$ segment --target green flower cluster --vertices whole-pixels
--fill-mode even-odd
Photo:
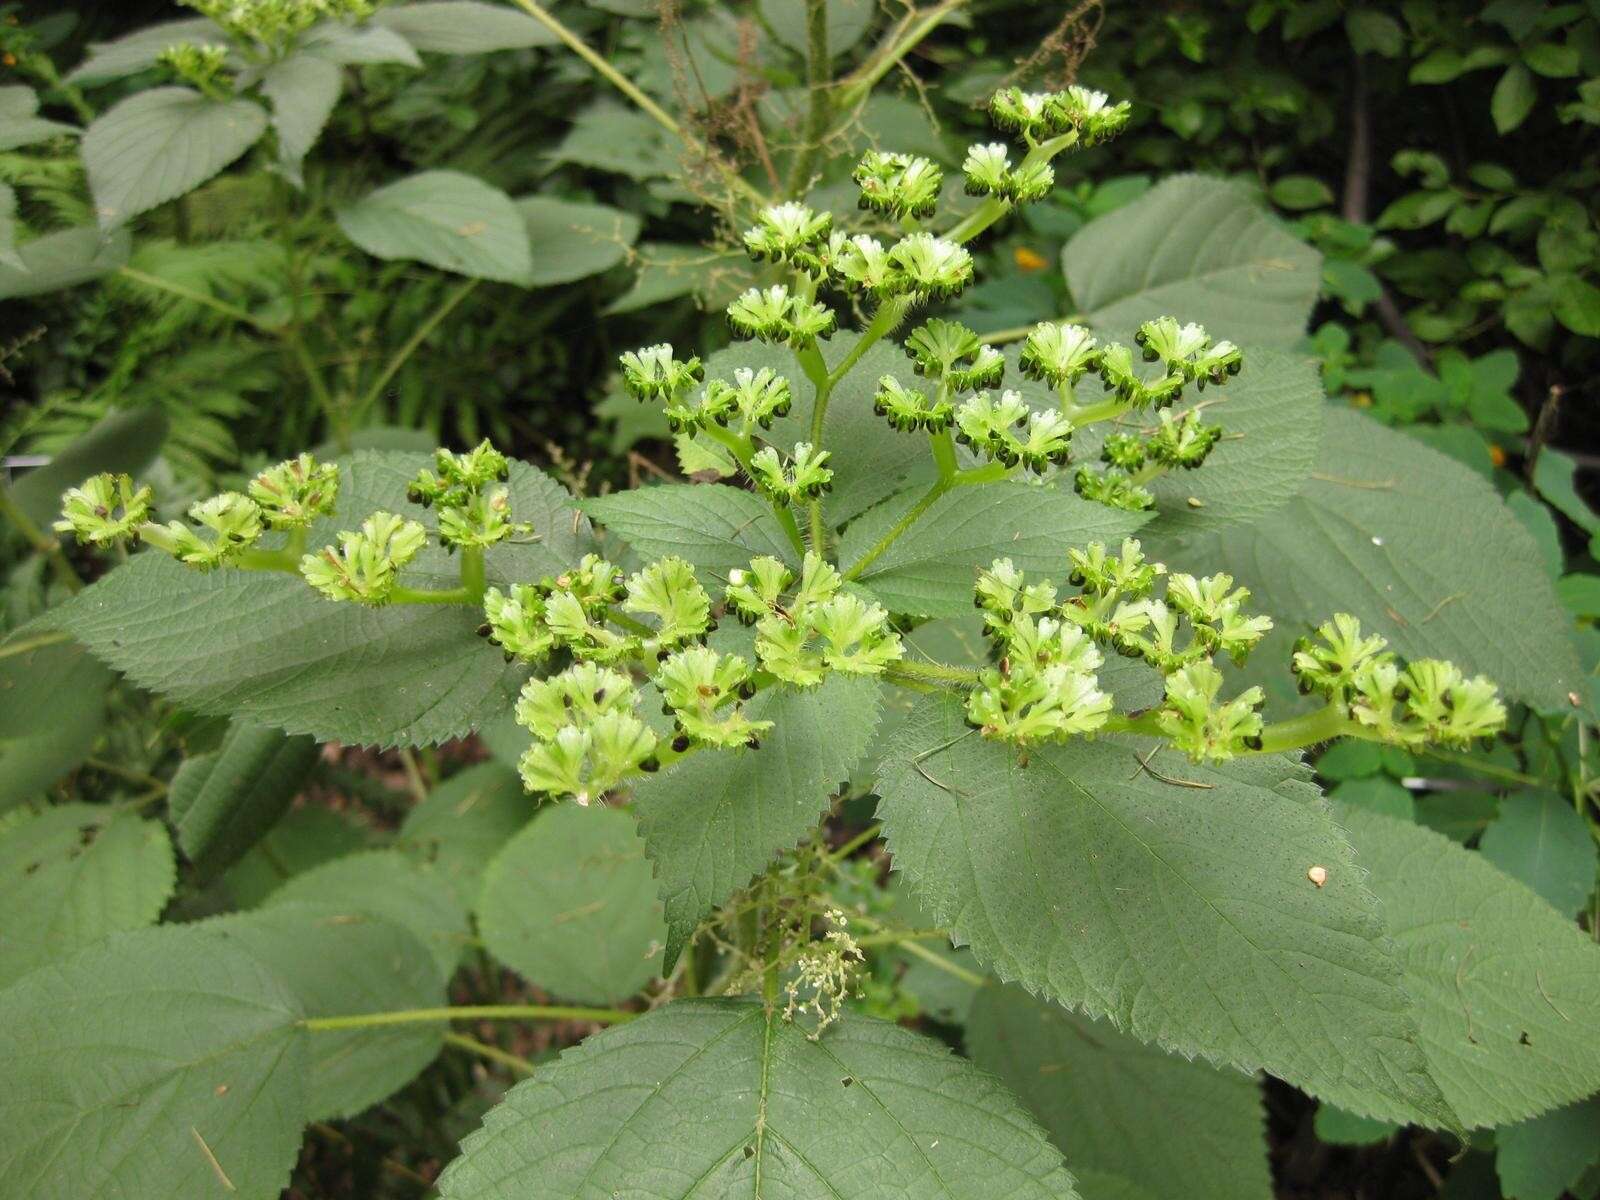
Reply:
[[[1467,677],[1453,662],[1425,658],[1403,665],[1380,635],[1363,636],[1358,619],[1338,613],[1316,630],[1316,639],[1302,638],[1296,643],[1292,666],[1303,692],[1318,692],[1376,739],[1407,747],[1433,743],[1467,749],[1476,738],[1491,736],[1504,727],[1507,713],[1492,682],[1483,676]]]
[[[584,804],[639,772],[647,772],[694,748],[754,747],[772,723],[747,716],[742,703],[773,682],[812,688],[830,672],[878,675],[903,655],[903,647],[883,608],[843,589],[838,572],[817,555],[807,555],[799,576],[777,559],[762,558],[730,573],[724,597],[729,610],[756,629],[754,665],[742,655],[717,652],[703,643],[715,627],[710,598],[686,561],[671,557],[655,560],[627,579],[613,564],[591,554],[570,571],[530,584],[486,591],[482,632],[515,658],[539,664],[560,651],[573,664],[550,678],[531,680],[524,688],[515,717],[536,739],[521,761],[522,778],[531,790],[578,797]],[[648,676],[674,725],[667,744],[637,713],[643,699],[634,672]]]
[[[215,45],[200,45],[190,42],[180,42],[168,47],[158,57],[157,62],[171,71],[180,80],[202,90],[207,89],[224,70],[228,54],[226,47]]]
[[[1052,138],[1070,137],[1073,144],[1086,148],[1100,143],[1120,133],[1129,120],[1131,105],[1125,101],[1113,104],[1104,93],[1072,85],[1063,91],[1047,93],[1027,93],[1016,87],[1001,89],[990,100],[991,117],[999,127],[1020,133],[1030,145]]]
[[[509,489],[499,485],[509,478],[509,460],[486,439],[469,452],[455,453],[441,448],[435,452],[435,469],[421,471],[408,487],[407,498],[425,508],[438,507],[438,536],[448,552],[460,548],[483,548],[508,539],[529,534],[532,527],[511,520]]]
[[[370,17],[378,6],[375,0],[181,0],[184,4],[202,14],[237,39],[256,41],[272,47],[281,47],[322,20],[360,21]]]
[[[904,647],[884,608],[844,589],[838,570],[815,553],[806,553],[798,579],[792,570],[775,558],[765,556],[752,560],[749,570],[738,569],[730,573],[724,596],[728,607],[742,623],[756,626],[755,651],[763,669],[779,680],[802,688],[818,685],[828,672],[876,676],[904,656]]]

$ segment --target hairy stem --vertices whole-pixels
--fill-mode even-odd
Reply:
[[[299,1024],[308,1031],[319,1032],[441,1021],[472,1020],[566,1020],[616,1024],[634,1019],[638,1013],[615,1009],[536,1005],[479,1005],[403,1010],[303,1019]]]
[[[941,478],[870,548],[842,575],[845,581],[855,580],[901,536],[919,520],[933,504],[953,486],[951,481]]]
[[[788,195],[795,197],[803,195],[810,181],[827,132],[832,109],[829,91],[831,83],[831,64],[828,46],[828,19],[827,0],[806,0],[808,110],[799,145],[791,170],[786,191]]]
[[[885,673],[888,679],[930,683],[965,688],[973,686],[977,681],[980,673],[978,668],[955,666],[938,662],[902,660],[887,667]]]
[[[1342,706],[1330,704],[1322,708],[1297,717],[1265,725],[1261,735],[1261,745],[1257,753],[1277,753],[1309,746],[1342,736],[1367,737],[1365,728],[1349,718]]]
[[[968,0],[944,0],[923,13],[913,10],[907,13],[873,53],[856,70],[837,85],[836,110],[847,111],[865,99],[874,86],[947,18]]]
[[[948,481],[954,478],[958,471],[958,467],[952,435],[948,429],[930,433],[931,452],[939,472],[940,479]]]
[[[481,603],[486,589],[485,551],[483,547],[474,546],[461,549],[459,568],[461,587],[476,603]]]
[[[481,603],[481,594],[476,597],[465,587],[440,590],[417,589],[396,585],[389,594],[388,602],[394,604],[431,605],[476,605]]]

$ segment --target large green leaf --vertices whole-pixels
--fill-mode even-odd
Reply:
[[[402,606],[374,609],[322,599],[297,576],[228,570],[199,574],[158,553],[143,553],[51,613],[49,618],[137,683],[194,709],[330,740],[367,744],[430,743],[463,735],[510,708],[527,673],[474,633],[482,614],[467,606]],[[540,540],[488,551],[490,581],[502,583],[537,579],[574,563],[590,545],[587,524],[572,512],[570,495],[538,470],[518,462],[509,476],[514,516],[533,523]],[[405,500],[406,484],[430,458],[419,454],[358,453],[342,470],[338,513],[313,527],[310,545],[331,542],[337,530],[352,527],[379,508],[432,522],[429,513]],[[413,586],[454,586],[457,567],[442,549],[425,551],[405,573]]]
[[[1110,509],[1053,487],[1013,481],[954,488],[938,499],[909,530],[898,538],[861,573],[858,580],[894,611],[948,618],[970,612],[976,575],[998,558],[1009,557],[1019,569],[1059,579],[1066,572],[1066,550],[1097,540],[1115,545],[1142,525],[1147,516]],[[840,560],[847,568],[860,560],[916,501],[909,494],[892,500],[847,530],[840,547]]]
[[[1600,1096],[1559,1109],[1528,1121],[1496,1130],[1496,1168],[1503,1194],[1513,1200],[1558,1200],[1570,1190],[1582,1194],[1579,1183],[1586,1171],[1600,1159]]]
[[[1497,870],[1486,859],[1429,830],[1359,809],[1342,807],[1339,814],[1380,901],[1403,968],[1405,989],[1416,1001],[1423,1050],[1446,1098],[1468,1127],[1500,1125],[1529,1117],[1600,1091],[1600,968],[1600,947],[1526,887]]]
[[[18,812],[0,821],[0,988],[44,964],[56,961],[111,934],[155,923],[173,888],[175,877],[172,847],[163,828],[130,812],[83,804],[66,804],[34,813]]]
[[[1449,458],[1347,409],[1328,412],[1323,454],[1303,493],[1257,526],[1222,537],[1213,557],[1255,592],[1255,603],[1284,626],[1315,625],[1337,611],[1350,611],[1407,657],[1442,657],[1490,677],[1511,695],[1548,710],[1568,710],[1567,692],[1578,689],[1581,675],[1568,626],[1533,538],[1482,477]]]
[[[642,224],[638,216],[609,206],[532,195],[514,202],[526,225],[533,263],[527,282],[537,288],[578,280],[607,270],[623,261],[638,236]]]
[[[746,567],[754,556],[769,555],[795,563],[798,557],[766,502],[753,493],[725,485],[665,484],[626,491],[580,501],[578,506],[594,520],[604,525],[647,559],[675,554],[719,578],[735,567]],[[702,580],[711,588],[714,579]]]
[[[304,902],[339,907],[349,914],[363,914],[383,919],[410,932],[430,955],[441,983],[452,976],[469,940],[467,917],[441,875],[394,850],[379,850],[343,856],[294,876],[270,894],[263,909]]]
[[[186,87],[163,87],[133,94],[95,120],[84,133],[82,153],[101,226],[110,228],[195,188],[241,156],[267,130],[267,111],[247,99],[215,100]]]
[[[1212,335],[1246,346],[1291,346],[1302,336],[1320,284],[1320,256],[1262,209],[1247,186],[1195,175],[1181,175],[1165,181],[1131,203],[1088,223],[1070,239],[1061,256],[1069,290],[1090,325],[1103,336],[1128,342],[1141,322],[1164,314],[1203,324]]]
[[[114,686],[115,676],[80,645],[61,638],[36,621],[22,627],[0,643],[0,765],[0,812],[43,793],[50,785],[89,756],[106,724],[106,693]]]
[[[341,94],[343,72],[340,64],[322,55],[303,51],[288,56],[269,66],[262,74],[260,90],[273,106],[272,124],[278,139],[280,165],[288,177],[298,185],[301,181],[302,162],[321,134]]]
[[[0,263],[0,300],[22,298],[75,287],[98,278],[127,264],[132,242],[126,230],[103,231],[96,227],[84,226],[57,231],[35,239],[15,248],[15,256],[22,264],[22,269]]]
[[[259,961],[288,989],[307,1018],[317,1018],[444,1006],[445,990],[431,957],[414,934],[392,922],[325,903],[287,903],[209,921],[200,926]],[[348,1117],[387,1098],[431,1063],[442,1047],[445,1023],[419,1023],[307,1032],[307,1119],[317,1121]]]
[[[66,134],[80,133],[77,127],[37,116],[38,99],[33,89],[23,86],[0,87],[0,150],[11,150]]]
[[[489,952],[544,991],[564,1000],[601,1004],[631,996],[658,973],[666,933],[649,865],[632,814],[621,810],[564,804],[551,807],[511,840],[489,864],[476,912],[479,928]]]
[[[826,0],[827,44],[830,57],[836,59],[862,39],[880,11],[874,0]],[[788,48],[802,55],[809,51],[806,18],[808,6],[779,0],[760,0],[759,11],[763,22],[775,38]]]
[[[67,82],[74,84],[93,84],[123,77],[153,66],[161,54],[175,44],[186,43],[201,45],[227,45],[227,37],[215,23],[205,18],[192,18],[148,26],[111,42],[90,43],[88,58],[67,76]]]
[[[552,44],[557,40],[555,35],[541,23],[505,6],[473,0],[422,0],[418,2],[386,6],[377,12],[373,21],[399,34],[418,50],[450,54],[474,54]]]
[[[398,848],[432,866],[449,883],[459,903],[466,909],[476,905],[482,875],[489,861],[533,816],[538,805],[525,790],[515,769],[497,762],[488,762],[469,767],[436,786],[423,801],[408,812],[400,828]]]
[[[749,1000],[684,1000],[587,1040],[509,1092],[438,1182],[444,1200],[587,1200],[631,1194],[656,1198],[833,1197],[837,1200],[1032,1200],[1075,1200],[1076,1192],[1058,1154],[1005,1090],[941,1045],[887,1023],[849,1014],[815,1041],[776,1012]]]
[[[374,832],[343,812],[309,805],[293,808],[235,864],[226,871],[221,882],[237,907],[249,909],[260,905],[289,880],[320,865],[374,846]]]
[[[1156,515],[1144,529],[1143,539],[1175,539],[1252,523],[1282,509],[1301,490],[1316,464],[1323,434],[1325,395],[1314,361],[1281,350],[1251,349],[1245,351],[1245,367],[1237,379],[1176,405],[1176,413],[1203,404],[1203,420],[1222,427],[1224,435],[1199,469],[1167,471],[1145,485],[1156,498]],[[1127,417],[1120,425],[1096,424],[1074,439],[1073,452],[1080,461],[1096,459],[1107,432],[1131,432]],[[1097,381],[1085,380],[1079,402],[1093,402],[1101,391]],[[1152,413],[1145,424],[1153,432],[1160,425]]]
[[[27,473],[8,489],[13,500],[40,528],[46,528],[58,517],[64,491],[81,484],[88,476],[102,472],[139,474],[154,460],[166,438],[169,423],[159,407],[113,411],[72,442],[46,464]]]
[[[171,780],[168,804],[179,846],[207,879],[233,864],[282,817],[317,757],[316,741],[306,736],[288,737],[279,730],[233,723],[216,750],[187,759]]]
[[[383,187],[337,212],[339,227],[362,249],[382,259],[413,260],[476,278],[525,284],[533,268],[526,225],[513,202],[503,192],[472,176],[451,170],[424,171]]]
[[[1576,917],[1585,907],[1596,885],[1597,851],[1587,823],[1568,799],[1553,791],[1536,791],[1504,797],[1497,816],[1487,825],[1478,847],[1483,855],[1505,873],[1523,882],[1565,916]]]
[[[798,843],[813,827],[870,742],[881,709],[881,690],[876,680],[836,675],[811,690],[778,686],[759,693],[747,706],[751,718],[775,722],[757,749],[697,752],[661,774],[641,780],[635,790],[640,832],[654,866],[668,930],[664,970],[669,971],[702,918],[771,862],[777,853]]]
[[[1165,1048],[1251,1071],[1261,1068],[1357,1112],[1441,1125],[1453,1120],[1428,1073],[1377,899],[1364,884],[1349,847],[1298,764],[1284,757],[1241,762],[1225,770],[1195,766],[1167,751],[1148,761],[1128,743],[1080,741],[1033,750],[1023,766],[1014,748],[985,740],[965,724],[959,702],[936,696],[919,705],[879,774],[880,815],[894,859],[934,918],[998,974]],[[1325,888],[1312,885],[1306,872],[1319,864],[1329,872]]]
[[[124,934],[61,963],[40,969],[0,994],[0,1023],[8,1045],[0,1082],[0,1173],[8,1193],[37,1200],[219,1200],[272,1200],[287,1184],[306,1115],[306,1050],[295,1026],[302,1014],[292,995],[261,963],[201,926],[159,928]]]
[[[1271,1200],[1273,1192],[1267,1163],[1261,1091],[1252,1078],[1165,1053],[1116,1031],[1107,1022],[1090,1020],[1011,987],[990,986],[978,991],[967,1021],[967,1045],[975,1063],[999,1076],[1043,1125],[1074,1170],[1102,1172],[1127,1179],[1155,1196],[1181,1196],[1188,1200]],[[1087,1198],[1099,1200],[1091,1185],[1082,1183]]]

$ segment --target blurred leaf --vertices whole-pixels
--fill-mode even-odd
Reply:
[[[1556,909],[1571,918],[1584,908],[1594,888],[1599,857],[1587,824],[1569,800],[1551,791],[1536,791],[1507,796],[1500,801],[1499,815],[1484,832],[1479,848],[1485,858],[1547,900]]]
[[[413,175],[379,189],[337,212],[339,226],[359,247],[382,259],[414,260],[471,277],[526,284],[533,269],[527,226],[509,196],[479,179],[454,171],[432,170]]]
[[[568,282],[603,272],[623,261],[638,236],[642,221],[637,215],[607,206],[534,196],[516,200],[515,205],[526,225],[533,265],[527,280],[530,286],[541,287]]]
[[[1520,63],[1515,63],[1504,73],[1494,89],[1491,99],[1491,112],[1497,130],[1503,135],[1512,132],[1525,121],[1537,101],[1537,90],[1530,71]]]

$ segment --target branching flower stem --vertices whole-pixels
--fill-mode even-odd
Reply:
[[[748,478],[756,478],[752,463],[754,448],[751,438],[747,435],[737,433],[709,422],[704,431],[715,441],[728,450]],[[803,555],[806,549],[804,540],[793,512],[787,504],[774,502],[772,506],[774,514],[797,553]]]

